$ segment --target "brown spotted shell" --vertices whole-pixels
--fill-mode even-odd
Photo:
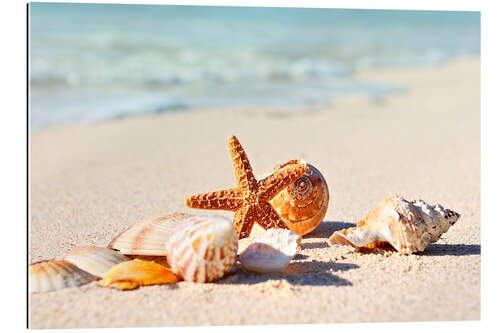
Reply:
[[[310,171],[301,177],[292,184],[282,191],[270,201],[272,205],[286,223],[289,229],[301,236],[306,234],[312,231],[320,224],[324,217],[328,208],[329,200],[329,190],[325,179],[318,169],[311,164],[307,164]],[[299,160],[291,160],[283,164],[277,165],[274,169],[275,171],[290,164],[305,163]]]

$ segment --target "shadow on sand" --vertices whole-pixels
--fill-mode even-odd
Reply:
[[[216,283],[227,284],[255,284],[265,282],[271,280],[285,280],[292,285],[301,286],[352,286],[351,282],[334,274],[334,272],[343,271],[359,268],[357,264],[328,262],[292,262],[283,274],[261,274],[246,272],[238,263],[238,273],[223,278]]]
[[[352,286],[351,282],[334,274],[339,271],[346,271],[360,267],[356,264],[331,262],[305,261],[309,256],[302,254],[297,254],[286,270],[283,274],[259,274],[246,272],[238,263],[238,272],[234,275],[223,278],[217,283],[228,284],[256,284],[271,280],[285,280],[292,285],[313,286]],[[328,247],[326,240],[334,231],[354,226],[354,224],[335,221],[324,221],[313,231],[304,237],[305,239],[312,238],[324,238],[324,241],[308,243],[302,242],[302,249],[309,249],[324,248]]]
[[[338,221],[324,221],[320,223],[320,224],[317,228],[310,233],[304,236],[305,239],[310,238],[326,238],[330,237],[333,232],[343,229],[353,227],[356,225],[354,223]]]
[[[424,252],[420,253],[420,255],[435,256],[440,256],[449,255],[456,256],[477,255],[481,255],[481,246],[474,244],[429,244]],[[347,228],[354,227],[354,223],[338,221],[324,221],[311,233],[305,236],[305,239],[310,238],[328,238],[336,231]],[[306,243],[301,244],[303,249],[311,249],[326,248],[329,246],[326,241]]]
[[[327,243],[327,239],[336,231],[347,228],[355,226],[355,224],[346,222],[334,221],[323,221],[318,227],[309,234],[305,235],[304,239],[315,238],[324,238],[324,241],[306,243],[302,243],[301,245],[303,249],[318,249],[330,247]]]
[[[443,256],[447,255],[456,256],[477,255],[481,255],[481,246],[474,244],[429,244],[428,246],[422,254],[422,255],[433,256]]]

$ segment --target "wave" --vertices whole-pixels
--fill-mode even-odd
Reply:
[[[76,122],[110,118],[120,115],[163,109],[167,110],[209,106],[270,105],[323,105],[336,95],[357,93],[376,96],[403,90],[396,82],[391,86],[353,80],[353,74],[366,68],[404,66],[436,66],[456,56],[480,54],[480,34],[479,13],[309,9],[123,5],[67,4],[31,3],[30,7],[29,80],[31,91],[31,113],[34,128],[65,122]]]

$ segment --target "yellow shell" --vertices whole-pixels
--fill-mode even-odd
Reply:
[[[114,266],[107,271],[103,278],[101,285],[105,287],[112,287],[123,290],[135,289],[140,286],[144,286],[158,284],[174,283],[180,281],[180,278],[169,269],[161,265],[151,261],[136,259],[134,260],[123,262]]]
[[[271,200],[272,205],[287,225],[289,229],[301,236],[313,231],[322,221],[328,208],[329,198],[329,190],[325,179],[318,169],[310,164],[306,164],[311,170],[301,177]],[[277,165],[274,169],[275,171],[290,164],[304,163],[299,160],[291,160],[283,164]]]

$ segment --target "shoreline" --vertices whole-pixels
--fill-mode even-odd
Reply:
[[[61,126],[30,133],[30,183],[29,262],[54,258],[75,247],[85,245],[106,246],[113,236],[140,220],[176,211],[199,213],[184,206],[184,198],[189,195],[234,186],[234,176],[226,145],[228,136],[235,134],[244,146],[257,176],[290,159],[303,158],[318,168],[327,180],[330,192],[329,208],[322,224],[302,241],[303,248],[283,275],[254,275],[241,272],[210,284],[177,283],[173,286],[151,286],[128,292],[105,289],[94,283],[51,293],[30,295],[30,328],[53,328],[276,324],[409,321],[480,320],[481,223],[480,218],[480,59],[465,59],[434,68],[376,70],[355,74],[358,78],[400,82],[409,88],[407,93],[389,96],[375,102],[368,98],[348,97],[333,101],[332,106],[316,110],[302,109],[295,112],[249,108],[204,110],[133,116],[105,122]],[[422,199],[431,204],[441,204],[460,213],[462,217],[437,243],[429,245],[424,253],[408,256],[357,253],[347,246],[326,246],[326,240],[332,233],[363,218],[380,202],[392,194],[399,194],[408,199]],[[229,212],[213,211],[230,217]]]
[[[278,107],[270,106],[271,107],[253,105],[243,106],[234,105],[230,106],[183,107],[179,108],[171,108],[141,112],[117,114],[108,118],[87,121],[59,123],[38,128],[28,132],[32,134],[42,131],[56,129],[60,127],[83,125],[90,125],[102,123],[106,123],[128,118],[147,116],[161,115],[171,113],[198,112],[209,112],[215,110],[236,110],[241,109],[248,110],[252,109],[265,111],[288,110],[293,112],[307,110],[321,110],[333,108],[336,101],[342,101],[346,99],[354,99],[379,101],[394,96],[403,95],[407,93],[407,86],[400,86],[401,91],[394,91],[371,96],[367,94],[355,93],[350,93],[331,97],[329,104],[314,106],[297,105],[293,106],[286,105]],[[407,66],[395,66],[372,68],[354,71],[350,78],[353,80],[369,80],[365,82],[371,82],[370,79],[375,76],[378,81],[379,73],[386,73],[409,72],[424,70],[435,70],[459,63],[479,61],[480,56],[473,55],[455,56],[438,64]],[[396,81],[384,80],[376,83],[391,84],[397,86]]]

